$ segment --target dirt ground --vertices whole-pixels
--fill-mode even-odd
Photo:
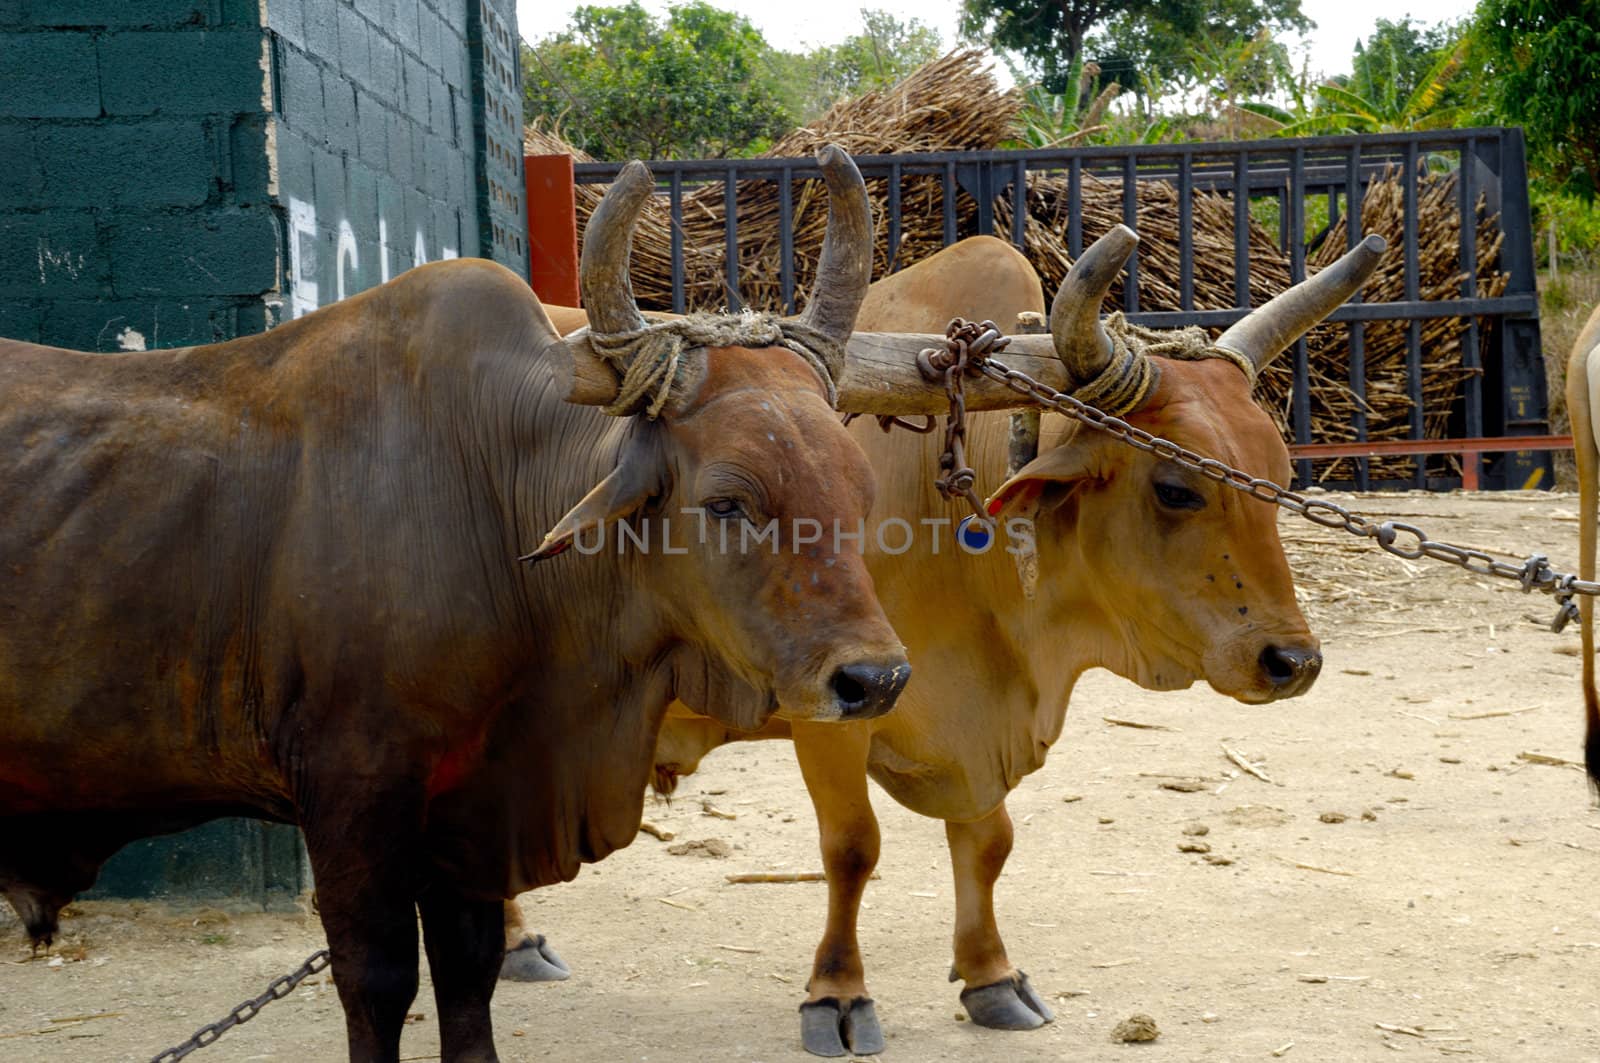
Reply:
[[[1205,689],[1154,695],[1101,672],[1081,683],[1053,757],[1010,798],[1018,841],[999,891],[999,914],[1011,955],[1058,1011],[1055,1024],[1029,1033],[995,1033],[961,1021],[956,987],[947,984],[952,895],[942,829],[875,793],[884,839],[881,879],[870,886],[862,930],[870,982],[888,1038],[887,1060],[1380,1060],[1461,1055],[1486,1060],[1600,1060],[1600,827],[1579,769],[1524,757],[1577,758],[1581,739],[1576,631],[1549,634],[1550,602],[1432,562],[1404,563],[1286,516],[1282,527],[1327,664],[1309,696],[1264,707],[1240,706]],[[499,1047],[505,1059],[801,1061],[796,1011],[825,908],[822,884],[732,885],[730,872],[817,870],[814,824],[790,747],[774,742],[719,750],[670,804],[647,805],[646,818],[678,836],[669,844],[648,836],[566,885],[521,898],[523,909],[574,968],[560,985],[502,985],[494,1004]],[[0,1060],[119,1060],[147,1058],[254,993],[323,943],[314,918],[87,902],[74,907],[55,954],[31,961],[14,919],[0,905]],[[1568,571],[1576,562],[1576,497],[1521,494],[1333,498],[1425,526],[1435,537],[1519,555],[1538,548]],[[324,975],[194,1058],[204,1061],[342,1059],[342,1020],[333,987]],[[436,1022],[425,976],[402,1056],[437,1059]],[[1112,1044],[1112,1027],[1136,1012],[1153,1016],[1161,1032],[1152,1044]],[[1178,847],[1197,840],[1233,863],[1214,865]],[[715,839],[727,844],[722,858],[672,848]],[[1272,781],[1242,773],[1222,748],[1237,750]],[[1187,793],[1162,784],[1199,779]]]

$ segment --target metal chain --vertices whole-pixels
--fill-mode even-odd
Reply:
[[[1343,530],[1360,538],[1371,539],[1388,554],[1411,560],[1426,558],[1455,565],[1479,575],[1498,577],[1518,582],[1525,593],[1535,590],[1553,595],[1559,609],[1550,629],[1558,632],[1579,615],[1574,595],[1600,596],[1600,582],[1579,580],[1575,575],[1552,570],[1545,555],[1533,553],[1520,564],[1500,560],[1486,552],[1429,538],[1419,526],[1393,520],[1372,521],[1330,501],[1308,497],[1151,434],[987,357],[988,352],[1001,350],[1007,341],[989,322],[982,323],[984,348],[966,339],[971,325],[958,318],[952,321],[948,335],[953,357],[961,336],[960,364],[965,371],[982,374],[1045,407],[1057,411],[1138,449],[1196,472],[1257,499],[1286,508],[1318,526]],[[917,360],[927,376],[929,367],[923,363],[935,352],[924,351]],[[966,485],[969,500],[977,499],[969,481]],[[951,399],[954,414],[959,387]],[[951,391],[951,376],[945,375],[947,391]],[[955,442],[964,441],[964,424]],[[964,401],[960,403],[959,416],[964,416]],[[960,459],[961,450],[947,451]]]
[[[265,1005],[288,996],[305,978],[328,967],[331,961],[329,950],[324,949],[312,954],[298,969],[272,981],[262,994],[238,1005],[220,1020],[202,1027],[184,1042],[160,1053],[152,1059],[150,1063],[170,1063],[184,1058],[194,1051],[212,1044],[233,1027],[252,1020]]]
[[[958,317],[951,321],[946,331],[946,350],[923,349],[917,357],[917,364],[926,380],[943,383],[950,406],[950,413],[946,420],[945,447],[939,463],[941,473],[934,485],[947,499],[964,498],[972,509],[975,519],[987,525],[994,524],[975,490],[976,473],[967,463],[965,454],[966,418],[964,391],[964,375],[978,372],[988,356],[1004,349],[1010,342],[992,321],[973,323]]]

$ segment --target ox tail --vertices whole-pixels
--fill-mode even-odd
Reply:
[[[1600,355],[1600,346],[1575,350],[1568,367],[1567,392],[1580,491],[1579,508],[1580,545],[1579,574],[1581,579],[1591,581],[1595,579],[1597,526],[1600,507],[1600,448],[1596,441],[1594,421],[1594,398],[1590,381],[1590,359]],[[1582,662],[1582,681],[1585,710],[1585,762],[1593,793],[1600,798],[1600,699],[1596,693],[1594,631],[1594,599],[1582,594],[1579,601]]]

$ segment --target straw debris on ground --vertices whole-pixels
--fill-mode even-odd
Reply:
[[[1001,91],[981,51],[964,48],[926,65],[896,85],[843,102],[773,145],[770,158],[809,158],[823,143],[836,142],[854,155],[992,150],[1013,135],[1022,101],[1015,91]],[[1366,391],[1360,396],[1350,387],[1350,326],[1322,325],[1307,336],[1311,438],[1318,442],[1354,441],[1357,410],[1365,412],[1368,439],[1406,439],[1412,432],[1407,322],[1374,322],[1362,329]],[[897,247],[891,248],[888,178],[867,178],[875,225],[875,277],[932,255],[944,245],[942,174],[909,172],[900,178],[901,223]],[[775,180],[738,181],[735,208],[739,262],[739,305],[781,311],[780,188]],[[687,310],[733,306],[726,284],[725,188],[719,182],[685,187],[682,209],[683,295]],[[1179,247],[1180,198],[1174,183],[1146,179],[1136,187],[1140,310],[1181,310]],[[1450,299],[1463,293],[1456,178],[1418,171],[1418,296],[1424,300]],[[1469,378],[1482,372],[1465,364],[1469,319],[1441,318],[1417,322],[1424,436],[1444,437]],[[1225,195],[1197,189],[1192,199],[1193,309],[1221,309],[1234,306],[1234,203]],[[1026,184],[1025,252],[1052,293],[1070,266],[1067,173],[1029,172]],[[1385,237],[1391,250],[1362,295],[1367,302],[1405,300],[1404,175],[1393,169],[1368,184],[1362,201],[1362,229]],[[658,195],[647,206],[636,229],[632,284],[642,309],[672,309],[672,236],[668,200]],[[792,194],[793,272],[796,301],[809,290],[826,225],[826,197],[820,181],[796,180]],[[1290,259],[1271,232],[1252,218],[1248,238],[1251,305],[1258,305],[1291,284]],[[1079,219],[1084,247],[1123,219],[1122,182],[1085,171],[1081,178]],[[1479,197],[1474,296],[1501,295],[1508,277],[1495,269],[1502,235]],[[1255,398],[1287,432],[1293,403],[1294,359],[1284,356],[1265,373]],[[1310,274],[1335,260],[1347,246],[1344,212],[1306,255]],[[553,130],[530,126],[524,139],[527,153],[568,153],[589,162]],[[977,232],[978,203],[964,190],[956,195],[958,237]],[[995,231],[1011,233],[1016,199],[1008,185],[994,201]],[[580,232],[604,191],[603,185],[578,185],[577,208]],[[1372,460],[1374,478],[1407,477],[1413,467],[1410,457]],[[1353,458],[1317,462],[1316,479],[1349,479]],[[1120,282],[1107,298],[1107,311],[1123,306]],[[1447,474],[1454,459],[1433,458],[1429,471]],[[1485,338],[1480,327],[1476,337],[1481,361]]]

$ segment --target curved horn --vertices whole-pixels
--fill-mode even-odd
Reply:
[[[1264,369],[1276,356],[1350,297],[1373,273],[1386,249],[1386,241],[1378,234],[1371,234],[1331,265],[1276,296],[1225,331],[1213,345],[1249,358],[1258,372]]]
[[[799,322],[843,344],[848,341],[871,279],[873,251],[872,218],[864,182],[850,156],[837,145],[827,144],[819,150],[816,157],[827,187],[829,210],[826,232],[813,289]]]
[[[623,168],[594,211],[585,230],[580,263],[580,288],[582,301],[588,312],[591,331],[600,334],[631,332],[643,328],[645,323],[635,303],[629,276],[632,232],[642,207],[654,189],[654,180],[649,168],[635,159]]]
[[[1070,268],[1052,304],[1050,316],[1050,328],[1056,352],[1074,383],[1081,385],[1097,377],[1109,364],[1113,351],[1112,343],[1100,322],[1102,301],[1138,244],[1138,235],[1119,223],[1094,242]]]

